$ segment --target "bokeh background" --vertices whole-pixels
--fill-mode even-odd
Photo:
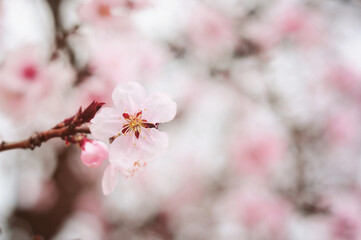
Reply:
[[[361,27],[361,1],[355,0],[202,0],[132,0],[0,0],[0,139],[8,141],[22,140],[37,131],[43,131],[75,113],[80,106],[86,106],[93,100],[105,101],[111,107],[111,92],[117,84],[128,81],[138,81],[150,92],[161,91],[169,95],[178,105],[177,117],[172,121],[159,127],[170,136],[168,152],[133,178],[122,177],[114,193],[109,196],[102,196],[101,180],[105,165],[96,169],[88,168],[81,163],[77,146],[66,147],[62,139],[52,140],[35,150],[16,150],[0,153],[0,239],[109,240],[165,240],[169,239],[186,240],[361,240],[361,234]]]

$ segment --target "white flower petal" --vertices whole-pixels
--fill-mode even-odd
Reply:
[[[135,162],[140,162],[146,161],[164,153],[168,145],[168,138],[167,134],[159,131],[155,129],[144,129],[139,139],[135,138],[134,135],[123,136],[117,137],[114,141],[110,146],[110,150],[109,161],[114,164],[120,169],[128,169],[132,168]]]
[[[102,187],[104,195],[108,195],[113,192],[116,186],[118,179],[118,171],[116,167],[112,164],[109,164],[107,168],[105,170],[102,181]]]
[[[132,157],[132,155],[135,155],[134,158],[136,156],[135,147],[133,144],[133,136],[127,135],[129,136],[125,136],[123,135],[118,137],[114,140],[110,146],[110,150],[109,159],[110,162],[117,165],[118,166],[122,166],[125,162],[128,159]],[[133,163],[128,163],[131,164]]]
[[[119,119],[122,117],[122,112],[116,109],[112,108],[102,108],[95,116],[91,121],[90,130],[94,138],[108,142],[109,138],[110,138],[116,135],[120,132],[123,125],[123,120]]]
[[[162,123],[167,122],[171,120],[175,117],[177,109],[177,104],[166,95],[162,93],[155,93],[148,96],[142,106],[143,114],[143,118],[149,122],[158,123]]]
[[[128,83],[118,85],[113,92],[112,95],[113,102],[115,107],[120,110],[123,111],[126,109],[128,113],[133,114],[137,112],[140,105],[144,100],[146,97],[146,92],[144,88],[139,84],[135,82],[126,82]]]
[[[141,151],[144,151],[155,155],[159,155],[164,154],[168,146],[168,136],[166,133],[159,131],[156,129],[144,129],[141,134],[139,138],[137,143],[138,147]]]

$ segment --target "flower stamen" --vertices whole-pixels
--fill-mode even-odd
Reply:
[[[127,113],[123,113],[123,118],[127,121],[123,125],[122,131],[121,132],[125,135],[128,133],[132,134],[134,132],[134,136],[138,139],[141,134],[145,138],[141,133],[142,132],[142,128],[148,129],[152,128],[156,128],[157,129],[159,124],[150,123],[146,120],[142,118],[142,111],[140,110],[134,115],[132,115]]]

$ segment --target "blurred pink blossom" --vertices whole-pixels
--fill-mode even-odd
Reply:
[[[173,119],[176,113],[176,103],[172,101],[169,97],[161,93],[154,93],[146,97],[146,93],[143,87],[139,84],[135,82],[128,82],[117,87],[113,92],[112,97],[115,108],[103,108],[92,120],[91,131],[94,137],[106,141],[112,140],[110,147],[109,158],[110,164],[105,171],[103,181],[103,190],[106,195],[112,192],[116,184],[118,173],[120,171],[127,176],[132,176],[138,171],[145,167],[149,161],[164,153],[168,145],[168,139],[167,134],[157,130],[159,123],[167,122]]]
[[[129,10],[137,10],[151,6],[153,4],[148,0],[93,0],[88,2],[87,2],[80,5],[78,12],[81,19],[95,27],[99,30],[115,29],[120,30],[132,30],[132,23],[129,17]]]
[[[7,55],[0,71],[0,97],[3,109],[8,113],[16,117],[22,117],[39,110],[39,104],[54,97],[65,89],[70,86],[73,80],[73,74],[71,69],[59,61],[52,61],[48,62],[45,52],[36,46],[28,45],[11,52]]]
[[[291,213],[290,207],[285,200],[281,199],[266,191],[260,189],[255,186],[239,191],[234,191],[229,197],[229,205],[230,210],[229,214],[231,215],[239,221],[250,231],[258,232],[260,234],[264,236],[272,236],[271,239],[282,239],[281,236],[286,232],[284,232],[287,227],[287,222]]]
[[[295,39],[299,43],[305,46],[312,46],[321,41],[321,35],[319,19],[309,10],[305,8],[298,6],[292,6],[287,8],[286,8],[280,13],[278,17],[275,21],[275,26],[278,32],[281,37],[291,37]]]
[[[227,52],[230,50],[232,50],[235,45],[236,41],[236,37],[232,20],[225,15],[217,11],[206,6],[198,5],[194,8],[194,12],[189,20],[188,29],[187,29],[190,41],[194,47],[194,50],[200,51],[202,55],[210,56],[217,55],[223,52]]]
[[[279,137],[273,134],[264,132],[255,133],[248,133],[248,135],[240,139],[237,139],[234,141],[233,148],[234,159],[236,160],[236,164],[243,173],[251,174],[262,175],[266,174],[278,161],[280,161],[284,152],[284,144]]]
[[[360,99],[361,95],[361,75],[349,67],[341,64],[332,64],[329,68],[327,73],[326,74],[326,79],[332,87],[333,87],[338,91],[354,99]]]
[[[99,141],[91,140],[85,138],[81,141],[80,145],[81,149],[81,155],[80,157],[82,162],[88,167],[99,167],[102,163],[103,161],[107,159],[109,154],[108,152],[108,148],[104,143]]]
[[[86,78],[83,83],[79,86],[79,90],[77,96],[79,97],[79,101],[84,105],[88,105],[93,101],[103,102],[107,103],[111,101],[111,94],[116,85],[115,83],[106,79],[94,76],[93,76]]]
[[[311,47],[319,44],[323,40],[320,18],[315,14],[306,8],[296,5],[292,5],[288,6],[277,6],[268,18],[264,20],[267,22],[254,28],[253,37],[264,49],[270,49],[272,48],[284,40],[289,40],[302,47]]]
[[[331,210],[332,214],[330,220],[330,231],[332,240],[357,240],[361,238],[361,209],[360,200],[357,196],[340,194],[339,196],[333,196],[331,200],[332,204]]]
[[[129,22],[123,16],[119,14],[119,10],[123,7],[122,1],[116,0],[92,0],[92,1],[84,3],[80,6],[79,11],[79,15],[81,19],[97,27],[102,28],[106,28],[106,29],[114,27],[122,26],[122,23],[125,27],[124,21]]]
[[[340,110],[329,117],[326,123],[326,127],[325,131],[330,142],[336,145],[349,143],[356,139],[359,120],[358,116],[357,116],[356,112],[352,112],[344,110]]]
[[[97,41],[93,46],[89,64],[92,74],[97,77],[102,81],[108,81],[114,84],[115,87],[119,82],[134,81],[155,75],[160,69],[164,61],[164,56],[160,48],[157,47],[149,42],[145,41],[139,36],[136,34],[128,34],[127,36],[123,36],[120,38],[114,38],[112,39],[108,38]]]

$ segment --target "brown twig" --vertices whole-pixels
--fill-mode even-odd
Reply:
[[[89,134],[90,132],[89,128],[87,127],[72,128],[68,127],[65,127],[57,129],[52,129],[42,132],[35,133],[34,135],[27,139],[21,141],[15,142],[8,142],[2,141],[0,144],[0,152],[3,151],[14,149],[30,149],[32,150],[37,147],[41,146],[41,144],[53,138],[61,138],[63,139],[67,137],[73,136],[79,133]]]
[[[51,129],[42,132],[38,132],[29,138],[21,141],[11,143],[3,141],[0,144],[0,152],[2,151],[14,149],[33,149],[40,146],[44,142],[48,141],[49,139],[56,138],[60,138],[66,141],[66,143],[78,143],[77,138],[74,137],[79,134],[89,134],[90,132],[89,128],[83,125],[89,122],[95,115],[104,103],[94,101],[84,110],[80,107],[77,113],[73,116],[64,120]],[[81,140],[81,138],[78,139]]]

